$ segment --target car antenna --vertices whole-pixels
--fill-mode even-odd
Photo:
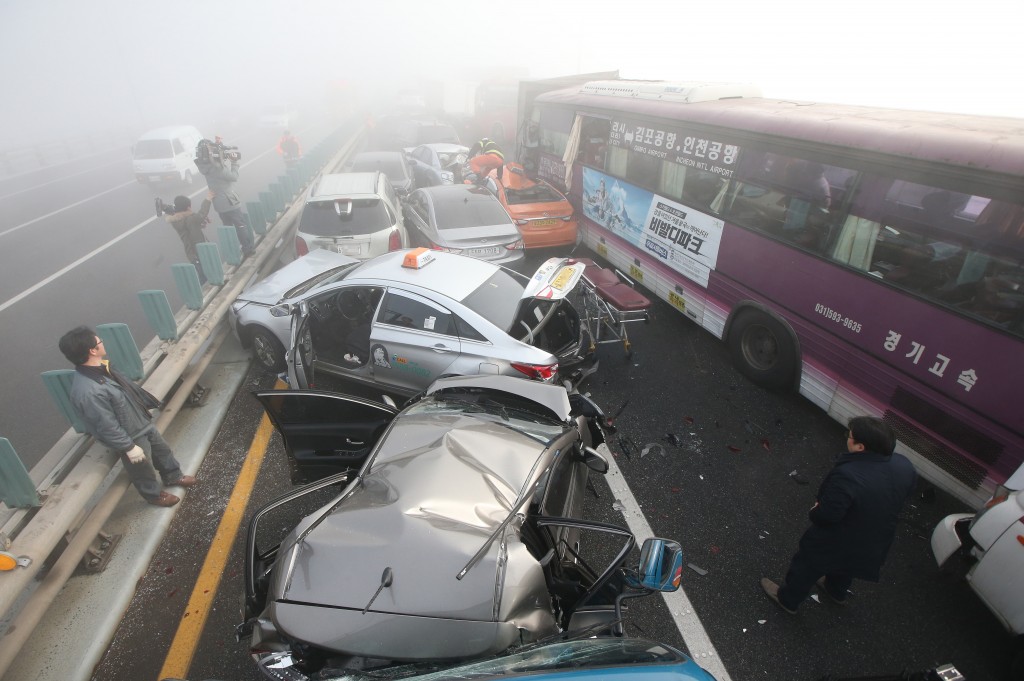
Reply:
[[[384,588],[392,586],[393,580],[393,572],[391,567],[386,567],[382,573],[380,585],[377,590],[362,611],[362,614],[366,614],[369,608]]]

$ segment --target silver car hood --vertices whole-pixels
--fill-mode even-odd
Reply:
[[[456,576],[507,516],[534,470],[548,466],[553,455],[543,444],[502,424],[464,414],[408,416],[396,422],[362,477],[336,509],[306,518],[282,544],[287,546],[315,523],[300,543],[279,557],[270,599],[361,611],[378,590],[384,568],[392,568],[394,584],[380,591],[369,612],[485,622],[503,621],[530,601],[527,609],[537,609],[533,598],[544,583],[539,564],[518,541],[515,522],[460,581]],[[301,632],[303,641],[331,640],[338,645],[331,632]],[[507,543],[508,563],[502,565]]]
[[[237,300],[260,303],[266,305],[274,305],[280,302],[286,292],[306,281],[328,270],[357,261],[353,258],[322,249],[315,249],[279,269],[269,276],[247,288],[238,296]]]

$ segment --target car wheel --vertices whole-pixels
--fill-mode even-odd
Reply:
[[[730,330],[728,343],[735,365],[747,378],[764,387],[774,389],[784,389],[792,386],[798,361],[798,352],[791,332],[783,323],[764,312],[754,309],[747,309],[739,313]]]
[[[285,349],[279,340],[268,330],[261,328],[254,329],[251,336],[252,350],[252,355],[255,361],[266,370],[276,374],[286,369],[284,359]]]

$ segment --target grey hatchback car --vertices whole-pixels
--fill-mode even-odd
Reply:
[[[410,194],[402,207],[411,245],[457,253],[501,264],[510,264],[524,259],[523,240],[518,228],[498,199],[485,188],[464,184],[454,184],[419,188]]]
[[[384,173],[376,171],[326,174],[317,179],[309,190],[296,228],[295,251],[299,257],[315,249],[324,249],[359,259],[364,259],[408,246],[406,231],[401,218],[401,203],[393,186]]]

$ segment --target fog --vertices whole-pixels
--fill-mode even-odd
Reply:
[[[366,92],[393,92],[426,80],[472,80],[499,73],[532,78],[614,69],[627,78],[754,82],[772,97],[1024,117],[1024,96],[1017,90],[1024,49],[1018,34],[1024,19],[1024,3],[986,0],[965,3],[867,0],[847,7],[803,0],[708,2],[636,0],[629,2],[474,2],[379,0],[375,2],[312,0],[182,1],[171,3],[119,0],[43,0],[37,3],[9,1],[0,8],[5,91],[0,149],[105,129],[139,130],[159,125],[224,119],[274,101],[315,102],[328,84],[346,81]]]

